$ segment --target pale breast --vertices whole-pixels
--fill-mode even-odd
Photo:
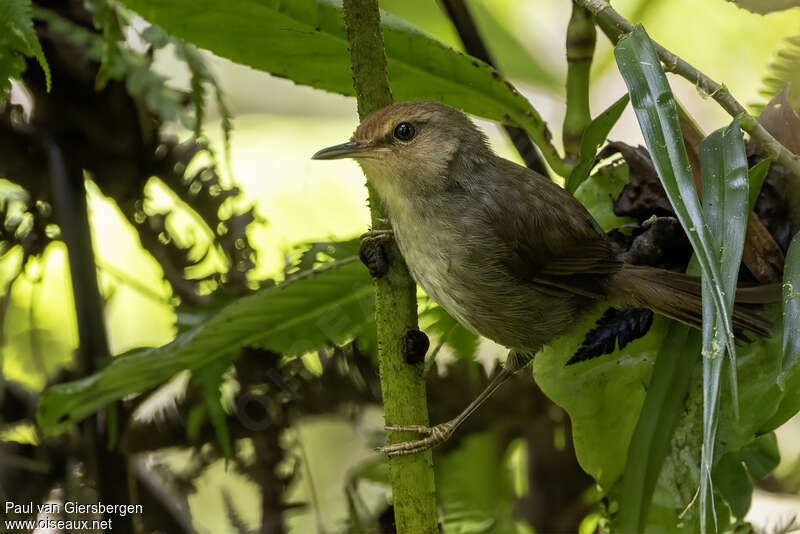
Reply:
[[[466,327],[504,346],[521,350],[538,351],[544,344],[571,328],[580,304],[569,298],[555,297],[511,275],[497,254],[496,244],[492,242],[491,232],[482,232],[480,228],[464,229],[468,225],[456,224],[465,215],[464,208],[455,207],[454,211],[462,208],[462,216],[426,217],[419,213],[392,214],[392,221],[398,245],[415,280],[431,298]]]

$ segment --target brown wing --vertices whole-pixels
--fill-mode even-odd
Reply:
[[[605,234],[593,218],[575,198],[558,185],[536,173],[507,161],[508,186],[518,191],[517,198],[507,204],[506,211],[502,215],[510,224],[495,225],[500,239],[507,244],[508,257],[505,262],[509,270],[520,279],[536,284],[549,293],[560,295],[579,295],[596,299],[605,299],[607,279],[621,268],[621,263],[617,258]]]

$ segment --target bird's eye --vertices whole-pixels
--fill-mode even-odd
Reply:
[[[402,141],[410,141],[414,137],[416,132],[414,127],[411,123],[407,122],[400,122],[396,127],[394,131],[394,137]]]

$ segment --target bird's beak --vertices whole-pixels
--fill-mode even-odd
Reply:
[[[350,141],[345,143],[325,148],[315,153],[311,159],[318,160],[326,160],[348,158],[357,158],[365,156],[374,147],[354,141]]]

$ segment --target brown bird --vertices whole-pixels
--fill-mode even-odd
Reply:
[[[415,441],[386,446],[380,450],[392,455],[409,454],[435,446],[447,439],[459,424],[508,378],[532,360],[533,355],[546,344],[573,329],[579,319],[601,301],[617,308],[644,308],[699,329],[702,324],[701,283],[697,277],[656,268],[626,264],[613,250],[608,238],[587,210],[568,192],[544,176],[492,153],[485,136],[462,112],[439,103],[423,101],[391,105],[366,116],[349,142],[318,151],[312,159],[355,158],[385,206],[397,244],[416,282],[439,304],[465,326],[511,350],[504,368],[490,381],[488,388],[455,419],[430,428],[418,426],[386,426],[390,430],[414,431],[427,436]],[[752,307],[740,306],[779,300],[779,285],[739,288],[733,316],[734,329],[767,336],[771,324]]]

